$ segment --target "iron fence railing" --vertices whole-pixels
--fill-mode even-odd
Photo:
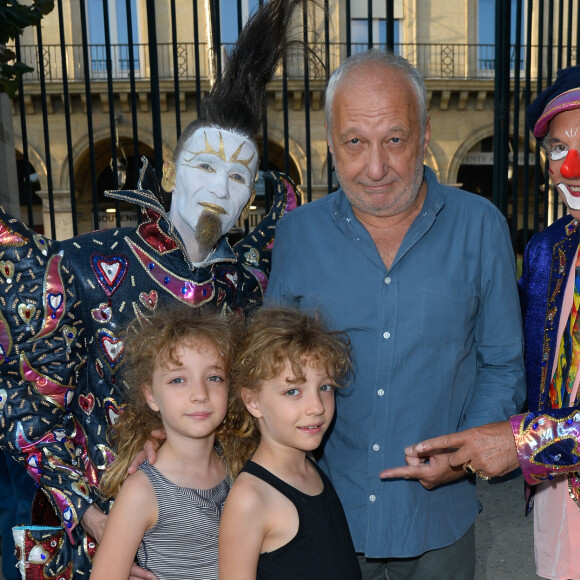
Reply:
[[[490,44],[424,43],[395,44],[394,49],[420,70],[425,79],[487,80],[495,77],[495,46]],[[70,82],[85,80],[82,45],[45,45],[40,48],[36,45],[20,45],[21,61],[34,68],[33,72],[24,76],[24,82],[36,82],[40,80],[40,71],[44,70],[44,81],[49,82],[63,81],[63,66],[67,67],[67,77]],[[173,80],[176,66],[180,80],[191,80],[208,77],[208,59],[201,59],[196,71],[195,43],[178,43],[175,61],[172,43],[161,43],[156,46],[160,80]],[[112,44],[111,48],[111,80],[128,80],[130,71],[130,47],[125,44]],[[89,78],[94,81],[107,80],[107,46],[102,44],[89,44],[88,48],[89,60]],[[136,80],[149,80],[151,76],[149,68],[150,57],[148,44],[134,44],[133,49],[133,68]],[[346,58],[348,51],[352,54],[367,50],[368,43],[350,44],[350,52],[346,43],[332,43],[329,52],[329,69],[332,70]],[[304,75],[304,59],[300,53],[287,59],[287,75],[289,79],[302,79]],[[520,56],[516,58],[518,49],[513,45],[510,50],[510,69],[513,75],[517,68],[525,71],[526,57],[524,47],[519,48]],[[530,61],[536,63],[541,55],[545,59],[557,48],[541,47],[532,46],[529,55]],[[326,61],[326,45],[318,43],[309,45],[311,50],[322,63]],[[323,68],[312,67],[309,71],[310,78],[324,79],[325,72]],[[222,44],[221,63],[225,63],[232,45]],[[207,54],[207,45],[200,44],[200,54]],[[571,46],[572,59],[576,59],[576,46]],[[537,79],[537,71],[532,67],[532,77]],[[387,45],[375,45],[383,49]]]
[[[403,56],[422,73],[431,92],[478,91],[476,106],[484,107],[480,99],[494,98],[494,133],[476,145],[493,158],[493,165],[477,174],[478,190],[491,198],[509,220],[514,243],[522,230],[524,245],[530,232],[543,228],[565,211],[554,188],[548,185],[548,174],[531,133],[522,127],[523,113],[536,93],[552,82],[560,68],[580,63],[580,1],[496,0],[485,4],[495,6],[493,44],[444,43],[396,43],[398,39],[428,37],[396,35],[394,1],[368,2],[368,42],[353,43],[351,0],[335,2],[346,20],[337,37],[331,35],[328,17],[324,21],[324,34],[312,36],[326,41],[318,44],[309,42],[310,34],[302,36],[322,66],[311,66],[301,53],[289,55],[284,69],[279,69],[273,110],[267,106],[262,129],[262,160],[264,169],[276,167],[289,174],[300,162],[301,184],[307,200],[336,185],[330,154],[325,155],[326,176],[322,176],[318,152],[313,153],[310,123],[311,112],[320,108],[321,89],[328,73],[352,54],[367,50],[371,44],[380,48],[388,47]],[[141,153],[148,155],[160,176],[164,151],[162,123],[174,123],[174,136],[180,136],[183,122],[180,111],[196,106],[198,114],[210,77],[209,62],[223,68],[232,45],[222,43],[218,15],[212,22],[212,39],[219,48],[216,55],[202,40],[199,2],[194,1],[193,20],[185,42],[177,42],[177,0],[170,0],[172,43],[157,43],[155,1],[140,1],[141,31],[147,33],[148,44],[135,44],[131,25],[115,38],[126,38],[126,44],[91,44],[88,38],[111,38],[109,22],[104,18],[104,29],[90,36],[87,27],[86,2],[68,2],[79,8],[80,44],[67,44],[66,13],[63,0],[58,0],[60,44],[45,44],[42,39],[42,26],[37,29],[36,44],[23,45],[18,38],[14,47],[19,59],[35,69],[24,76],[14,103],[16,129],[21,138],[19,162],[22,170],[21,203],[27,206],[30,225],[33,221],[31,174],[39,172],[51,215],[50,229],[54,231],[53,209],[55,193],[49,125],[55,118],[64,123],[69,181],[68,185],[62,171],[59,195],[70,192],[71,212],[76,215],[77,199],[92,200],[93,227],[99,227],[98,201],[107,179],[115,181],[116,171],[102,170],[104,157],[110,159],[113,168],[117,167],[119,107],[125,114],[123,144],[127,148],[131,173],[135,182]],[[103,117],[99,117],[99,138],[95,139],[92,94],[106,95],[101,112],[109,115],[109,144],[104,136],[107,130]],[[86,129],[74,126],[70,111],[77,101],[68,97],[81,94],[82,106],[74,110],[86,115]],[[142,127],[138,119],[141,109],[149,111],[148,139],[142,139]],[[374,36],[371,23],[386,16],[386,32]],[[278,136],[270,139],[269,108],[277,116],[274,123]],[[127,22],[136,22],[131,0],[126,1]],[[428,27],[430,15],[421,7],[417,15]],[[62,97],[63,116],[57,117],[58,106],[55,94]],[[53,142],[64,148],[62,133],[57,132]],[[86,151],[74,151],[73,143],[86,143]],[[174,107],[167,106],[167,95],[174,93]],[[290,146],[299,151],[300,161],[290,155]],[[264,208],[272,199],[266,186]],[[243,24],[238,0],[238,31]],[[465,115],[472,114],[462,96]],[[309,30],[307,16],[303,16],[304,30]],[[219,9],[221,2],[203,3]],[[57,37],[51,29],[50,39],[53,43]],[[459,182],[459,171],[451,176]],[[76,217],[72,227],[77,234]],[[30,153],[36,160],[33,168]]]

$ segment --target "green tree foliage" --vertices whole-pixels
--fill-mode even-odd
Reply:
[[[0,93],[4,92],[12,97],[17,91],[22,75],[27,72],[34,70],[25,64],[16,60],[16,55],[13,51],[6,48],[7,44],[21,34],[26,26],[38,25],[43,17],[52,11],[54,7],[54,0],[33,0],[26,4],[22,4],[16,0],[0,0]]]

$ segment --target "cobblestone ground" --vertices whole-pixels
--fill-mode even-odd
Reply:
[[[503,480],[488,482],[477,480],[478,495],[483,507],[475,525],[477,558],[475,580],[514,580],[539,579],[535,572],[533,545],[533,515],[524,517],[524,485],[522,475]]]
[[[506,480],[491,483],[478,480],[477,485],[478,493],[483,509],[476,521],[476,540],[477,558],[475,580],[537,580],[533,558],[533,517],[523,517],[523,479],[521,475]],[[0,571],[0,580],[4,579]]]

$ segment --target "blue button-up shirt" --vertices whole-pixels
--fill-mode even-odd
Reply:
[[[341,190],[284,216],[277,226],[272,272],[266,298],[307,309],[320,308],[334,328],[346,331],[352,342],[355,371],[353,384],[337,393],[337,418],[321,459],[344,505],[356,550],[371,558],[410,557],[454,543],[469,529],[480,509],[473,481],[465,479],[428,491],[417,481],[379,479],[380,470],[404,464],[404,447],[427,438],[506,418],[520,409],[525,397],[521,323],[513,253],[505,218],[491,203],[480,197],[438,183],[432,170],[425,168],[428,191],[423,207],[407,232],[390,269],[386,268],[367,230],[355,217],[350,204]]]

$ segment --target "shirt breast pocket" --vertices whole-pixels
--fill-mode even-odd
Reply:
[[[441,341],[445,343],[466,342],[472,336],[477,315],[478,300],[476,294],[474,285],[463,281],[435,279],[423,279],[422,287],[420,295],[420,318],[419,335],[425,339]]]

